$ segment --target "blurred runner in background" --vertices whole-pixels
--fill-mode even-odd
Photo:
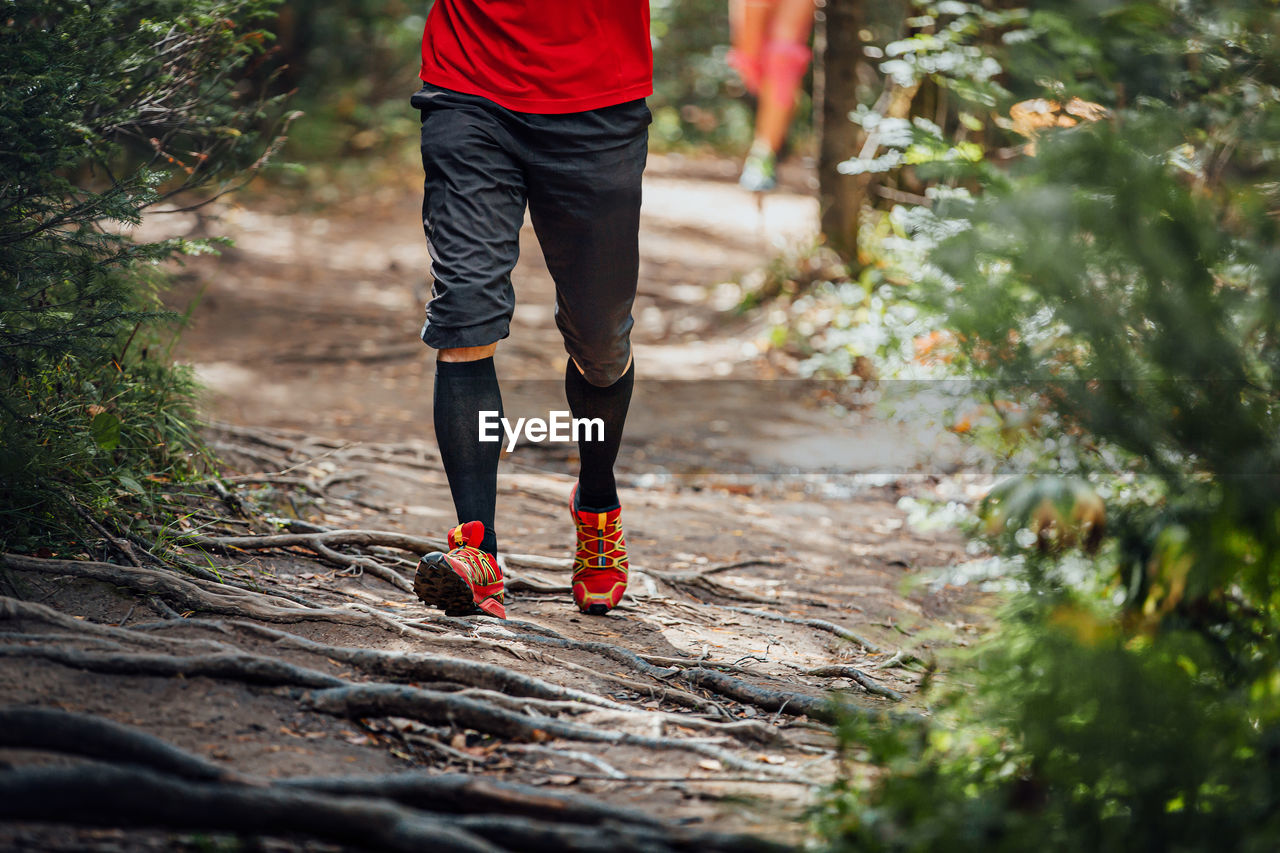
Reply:
[[[765,192],[776,188],[776,159],[786,135],[794,110],[798,88],[810,63],[811,53],[808,43],[814,20],[815,0],[730,0],[729,9],[732,47],[727,59],[739,74],[747,90],[758,98],[754,139],[740,178],[740,185],[751,192]]]

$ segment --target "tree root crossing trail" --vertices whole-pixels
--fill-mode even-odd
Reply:
[[[798,443],[867,441],[812,405],[781,414],[762,387],[762,362],[748,357],[765,327],[722,310],[717,285],[768,260],[754,205],[715,170],[659,159],[647,187],[636,354],[643,371],[619,473],[632,566],[627,597],[605,618],[578,614],[569,593],[571,526],[567,503],[577,459],[572,445],[523,445],[503,458],[498,513],[510,619],[452,618],[424,606],[412,594],[413,567],[454,522],[448,488],[430,435],[430,356],[415,340],[426,266],[411,190],[396,188],[325,214],[274,214],[266,203],[222,211],[238,249],[190,267],[180,297],[204,291],[182,353],[209,383],[209,441],[226,466],[225,476],[171,489],[181,520],[146,537],[104,534],[76,553],[0,557],[0,848],[193,850],[202,834],[271,839],[272,849],[476,850],[773,850],[803,842],[802,811],[841,767],[833,727],[842,714],[901,718],[928,712],[918,693],[938,647],[966,642],[972,601],[919,571],[963,561],[963,544],[956,535],[913,532],[897,502],[949,487],[919,462],[896,477],[795,470],[787,455]],[[498,366],[514,409],[553,407],[564,357],[551,313],[551,286],[532,237],[514,277],[522,305]],[[809,199],[782,194],[768,202],[765,224],[782,234],[803,234],[814,214]],[[645,381],[672,383],[645,396]]]

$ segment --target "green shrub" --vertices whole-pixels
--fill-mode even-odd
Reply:
[[[1006,67],[1052,84],[1046,96],[1081,95],[1112,107],[1103,119],[1036,133],[1034,153],[1003,172],[984,167],[981,194],[941,194],[933,209],[897,216],[907,239],[926,249],[912,296],[944,319],[955,352],[951,369],[983,381],[988,395],[1020,409],[1039,440],[1031,477],[1003,485],[985,502],[986,532],[1019,588],[987,648],[968,665],[958,664],[933,722],[909,727],[847,727],[848,744],[884,767],[870,782],[843,784],[819,811],[818,826],[834,850],[1270,850],[1280,841],[1280,373],[1280,285],[1275,189],[1280,182],[1280,29],[1274,2],[1033,3],[1030,24],[1037,36],[1002,55]]]
[[[59,537],[78,522],[67,501],[105,506],[121,494],[145,494],[148,479],[164,479],[184,472],[199,444],[191,429],[190,378],[167,364],[166,325],[175,319],[159,309],[160,263],[178,253],[205,251],[209,246],[178,239],[139,243],[129,236],[145,211],[166,200],[171,207],[192,201],[192,190],[228,190],[236,176],[264,156],[253,130],[265,121],[264,104],[252,98],[238,74],[268,39],[252,25],[271,5],[261,0],[217,0],[86,3],[67,0],[21,0],[8,4],[0,28],[0,139],[0,331],[0,546],[10,548]]]
[[[891,729],[849,724],[842,732],[847,742],[862,744],[860,756],[881,765],[876,782],[843,784],[817,814],[817,827],[835,851],[998,851],[1269,850],[1280,836],[1280,688],[1274,679],[1255,688],[1231,685],[1215,674],[1216,656],[1205,637],[1193,632],[1168,631],[1157,639],[1124,636],[1111,619],[1065,604],[1023,612],[1005,622],[999,647],[982,654],[971,692],[943,704],[936,721]]]
[[[314,191],[324,194],[324,185],[333,178],[330,170],[353,158],[370,157],[391,161],[400,170],[416,165],[417,114],[409,107],[409,98],[417,88],[421,39],[429,4],[391,0],[283,0],[270,27],[278,36],[269,55],[254,74],[261,79],[274,72],[273,88],[280,92],[297,90],[292,102],[305,114],[291,129],[286,156],[319,167],[315,175],[293,172]]]

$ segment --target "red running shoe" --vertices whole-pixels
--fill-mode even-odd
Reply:
[[[571,511],[576,527],[576,550],[573,568],[573,594],[575,603],[582,612],[594,615],[603,615],[618,604],[626,588],[628,568],[627,552],[620,519],[620,507],[601,513],[579,510],[576,484],[571,497]]]
[[[503,601],[503,578],[494,556],[478,548],[484,536],[484,524],[478,521],[469,521],[454,528],[446,535],[451,550],[444,552],[433,552],[421,558],[414,581],[414,591],[425,604],[442,609],[448,617],[481,613],[506,619]]]

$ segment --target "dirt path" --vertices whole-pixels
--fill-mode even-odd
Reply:
[[[886,477],[884,470],[922,471],[928,450],[871,421],[855,428],[816,407],[794,383],[763,377],[752,346],[765,327],[725,311],[719,283],[768,259],[755,206],[716,167],[657,158],[647,179],[636,337],[638,389],[619,470],[634,575],[625,605],[603,618],[580,616],[571,606],[565,568],[572,528],[565,506],[576,460],[565,446],[523,445],[503,460],[498,527],[512,583],[506,625],[487,618],[448,621],[403,589],[413,567],[413,548],[336,540],[327,562],[317,544],[207,551],[206,565],[257,590],[219,617],[213,605],[130,581],[53,583],[65,566],[9,567],[3,594],[128,633],[93,639],[11,604],[0,628],[15,633],[0,674],[0,692],[9,703],[85,712],[137,727],[230,769],[267,778],[452,770],[584,795],[692,826],[798,841],[797,815],[836,770],[824,699],[834,687],[864,710],[915,710],[920,669],[906,664],[970,631],[964,599],[953,589],[918,583],[919,570],[962,561],[964,544],[954,535],[913,533],[905,524],[898,497],[936,488],[930,477]],[[222,224],[238,245],[225,258],[191,265],[175,300],[200,299],[181,349],[209,388],[214,447],[238,474],[237,494],[302,531],[356,529],[438,538],[452,522],[451,503],[430,435],[431,360],[417,340],[426,265],[413,188],[387,189],[320,214],[271,213],[267,204],[225,211]],[[549,726],[552,719],[630,736],[629,742],[603,742],[551,730],[523,738],[450,713],[434,717],[419,705],[336,708],[287,679],[265,684],[193,668],[183,679],[139,668],[107,675],[101,663],[49,662],[30,647],[110,651],[258,654],[361,684],[379,682],[378,672],[341,657],[334,648],[431,653],[491,664],[595,697],[575,708],[514,689],[474,697]],[[512,336],[499,350],[499,368],[509,415],[559,409],[564,355],[551,318],[551,285],[532,234],[525,233],[516,277],[519,302]],[[159,831],[117,835],[0,826],[0,843],[34,848],[157,849],[179,842]],[[176,536],[271,532],[235,516],[236,503],[204,496]],[[309,648],[229,621],[264,606],[340,608],[343,621],[297,613],[270,626],[326,646]],[[807,197],[782,193],[765,210],[768,233],[794,239],[812,230],[816,205]],[[388,677],[379,683],[409,683],[457,697],[465,685],[441,674]],[[866,692],[857,680],[906,696],[900,703]],[[659,748],[644,737],[676,741]]]

